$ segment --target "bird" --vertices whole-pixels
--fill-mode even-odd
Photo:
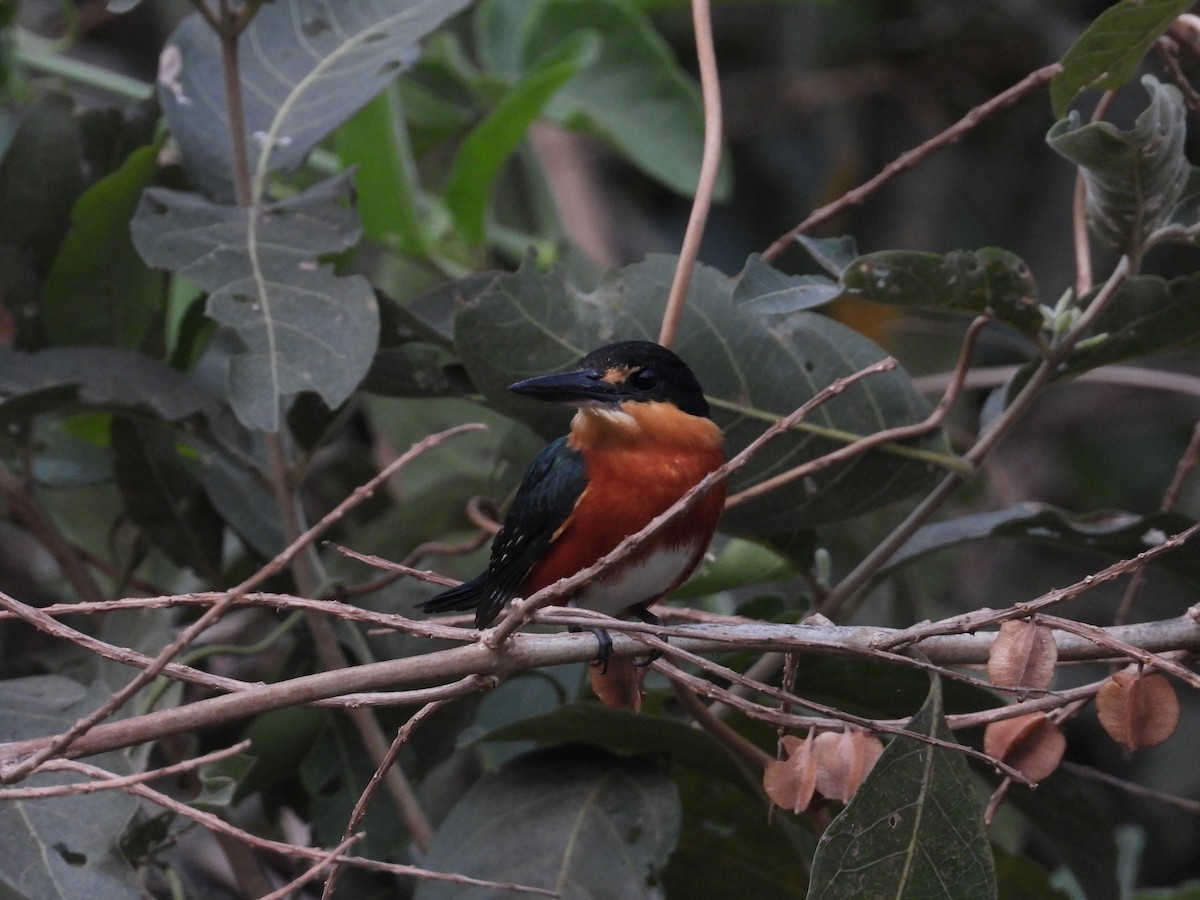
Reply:
[[[655,342],[639,340],[612,343],[588,353],[574,370],[530,378],[511,385],[509,390],[521,396],[576,406],[569,433],[548,444],[532,461],[494,539],[487,567],[480,575],[417,605],[427,613],[474,610],[476,627],[486,628],[516,596],[524,597],[590,566],[664,511],[724,461],[723,437],[695,375],[678,355]],[[699,564],[713,536],[724,507],[725,485],[721,480],[705,492],[688,512],[663,528],[633,554],[573,592],[566,605],[657,622],[648,607],[680,586]],[[611,645],[602,629],[591,629],[601,643],[600,662],[606,664]]]

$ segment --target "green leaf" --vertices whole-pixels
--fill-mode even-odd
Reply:
[[[713,563],[703,565],[699,572],[671,595],[674,599],[681,600],[702,596],[762,582],[784,579],[792,576],[795,572],[789,561],[764,545],[736,538],[731,540],[721,549]]]
[[[41,270],[49,266],[67,229],[71,208],[83,189],[82,157],[72,101],[64,95],[48,92],[21,114],[16,132],[0,160],[0,244],[13,244],[23,249]]]
[[[112,422],[112,445],[116,483],[121,492],[127,514],[143,531],[147,539],[166,554],[177,566],[190,568],[201,578],[216,578],[221,567],[223,523],[206,497],[199,479],[199,464],[181,457],[174,431],[167,426],[118,418]]]
[[[1027,502],[997,510],[965,516],[925,526],[917,531],[875,577],[883,578],[896,569],[922,556],[971,541],[991,539],[1012,539],[1029,541],[1069,551],[1085,551],[1110,559],[1132,558],[1194,524],[1192,519],[1177,513],[1154,513],[1145,516],[1112,510],[1080,516],[1046,504]],[[1194,584],[1200,585],[1200,549],[1189,544],[1163,557],[1162,564]]]
[[[1094,321],[1091,337],[1076,346],[1055,377],[1066,378],[1113,363],[1171,350],[1186,350],[1195,347],[1200,340],[1200,275],[1184,276],[1168,282],[1156,276],[1138,275],[1126,280]]]
[[[1021,812],[1028,823],[1044,840],[1044,844],[1072,874],[1088,900],[1117,900],[1121,897],[1116,870],[1118,853],[1110,816],[1096,803],[1084,782],[1067,772],[1060,770],[1038,783],[1036,791],[1015,785],[1006,799]]]
[[[137,810],[137,799],[119,790],[35,800],[7,800],[0,805],[0,896],[46,900],[74,900],[83,896],[97,900],[127,900],[140,894],[136,873],[122,855],[118,840]],[[109,698],[111,689],[99,682],[89,687],[59,676],[47,675],[0,682],[0,742],[21,740],[64,731]],[[34,775],[20,783],[22,787],[38,787],[88,781],[88,777],[77,773],[57,772]],[[121,776],[132,771],[124,754],[112,752],[89,761]]]
[[[908,251],[883,251],[862,256],[847,265],[842,275],[842,286],[849,295],[879,303],[971,314],[988,314],[1031,336],[1038,334],[1042,326],[1042,315],[1038,306],[1036,285],[1028,266],[1014,254],[995,248],[984,248],[977,251],[954,251],[944,256],[932,253]]]
[[[456,319],[456,343],[471,380],[493,407],[524,420],[548,436],[565,432],[570,411],[513,397],[505,387],[518,379],[573,366],[589,350],[616,339],[656,339],[663,296],[667,295],[676,262],[672,257],[652,256],[645,261],[609,274],[593,292],[586,293],[573,286],[562,271],[539,272],[530,267],[498,278],[463,306]],[[698,374],[726,438],[726,454],[733,455],[761,433],[771,421],[794,410],[823,386],[882,358],[885,352],[859,334],[811,311],[778,316],[755,313],[752,304],[732,305],[733,279],[700,265],[694,271],[689,306],[675,348]],[[928,484],[936,471],[926,463],[887,452],[872,452],[844,465],[816,473],[726,512],[724,527],[737,534],[772,534],[850,517],[904,497]],[[810,426],[841,435],[862,435],[925,418],[929,408],[903,371],[895,370],[862,380],[812,414]],[[823,430],[819,434],[799,431],[770,443],[730,480],[732,493],[844,444]],[[940,447],[938,435],[915,448]]]
[[[1105,121],[1082,124],[1077,112],[1053,125],[1046,138],[1050,147],[1081,168],[1087,189],[1087,213],[1090,227],[1099,238],[1122,252],[1138,254],[1150,233],[1169,221],[1186,187],[1190,167],[1184,152],[1186,109],[1179,89],[1147,75],[1141,81],[1151,99],[1146,110],[1138,117],[1132,130],[1124,131]]]
[[[670,758],[673,765],[687,767],[714,779],[745,783],[745,773],[728,753],[724,752],[709,734],[693,729],[685,723],[664,718],[637,714],[627,710],[608,709],[593,703],[564,705],[549,713],[527,717],[492,730],[482,739],[490,741],[508,741],[531,740],[546,744],[569,742],[599,747],[620,754],[660,755]]]
[[[795,239],[809,254],[813,260],[835,278],[840,278],[846,267],[860,256],[856,239],[852,236],[843,236],[828,238],[814,238],[800,233]]]
[[[680,194],[690,195],[697,185],[703,139],[703,119],[698,88],[676,62],[670,48],[642,13],[620,0],[491,0],[481,5],[474,20],[480,56],[489,68],[516,80],[534,69],[541,59],[582,30],[593,30],[603,39],[597,59],[566,84],[547,107],[547,117],[567,127],[592,132],[611,143],[644,172]]]
[[[842,897],[937,898],[993,898],[997,896],[994,866],[966,758],[958,752],[899,736],[890,743],[852,800],[821,836],[812,867],[809,899]],[[934,676],[926,703],[907,726],[913,732],[954,741],[943,715],[940,683]]]
[[[345,121],[415,59],[420,41],[470,0],[396,0],[369,4],[314,0],[308,3],[278,2],[263,4],[238,43],[238,58],[245,110],[246,152],[255,185],[253,193],[256,202],[262,197],[267,173],[299,167],[312,148]],[[233,164],[220,47],[215,33],[198,14],[186,18],[168,40],[164,60],[177,59],[177,70],[164,63],[158,81],[159,98],[192,181],[214,198],[226,201],[233,199]]]
[[[157,172],[157,146],[146,146],[130,155],[120,169],[91,186],[77,201],[71,213],[71,226],[47,276],[42,303],[44,328],[50,341],[59,344],[110,344],[138,350],[149,329],[162,310],[164,295],[161,275],[148,269],[134,248],[128,229],[142,191],[153,181]]]
[[[437,831],[423,863],[426,868],[486,879],[556,889],[571,897],[661,898],[660,876],[678,840],[681,814],[677,789],[659,762],[646,758],[622,758],[581,746],[565,746],[525,754],[477,783],[455,806]],[[415,900],[491,896],[490,892],[462,884],[425,880],[418,884]]]
[[[756,312],[771,314],[786,314],[825,305],[840,295],[842,291],[838,284],[826,277],[815,275],[787,275],[762,260],[755,254],[750,257],[733,290],[732,301],[734,305],[746,304]]]
[[[280,403],[298,391],[316,391],[330,407],[341,404],[357,386],[370,365],[378,337],[377,305],[370,285],[360,276],[338,277],[318,257],[353,246],[359,235],[355,214],[346,204],[351,190],[347,174],[325,180],[289,200],[252,210],[214,204],[195,195],[154,188],[146,191],[133,222],[134,244],[149,264],[185,275],[210,292],[207,311],[214,320],[235,330],[245,349],[231,358],[227,383],[230,402],[241,421],[249,427],[272,431],[280,427]]]
[[[547,104],[563,85],[597,56],[599,44],[596,34],[589,30],[572,35],[516,83],[467,137],[458,149],[444,192],[445,201],[467,240],[480,245],[485,237],[486,213],[493,182],[511,154],[523,140],[529,127],[542,113]]]
[[[180,373],[155,360],[128,350],[99,347],[47,348],[30,354],[0,349],[0,422],[15,416],[61,409],[65,406],[81,406],[151,414],[167,421],[178,421],[199,413],[218,416],[218,400]]]
[[[382,92],[354,115],[338,130],[336,147],[344,164],[355,168],[356,206],[365,235],[377,241],[395,240],[402,251],[417,255],[427,243],[421,212],[421,190],[405,127],[404,113],[394,85]]]
[[[311,802],[311,821],[315,841],[324,846],[334,846],[340,841],[354,805],[375,771],[375,767],[362,745],[361,737],[345,717],[326,716],[324,728],[312,742],[297,772]],[[368,806],[362,826],[367,836],[357,844],[359,852],[374,858],[393,858],[399,854],[406,838],[403,822],[387,804],[377,802]]]
[[[1085,89],[1110,89],[1122,86],[1132,77],[1146,54],[1175,18],[1192,7],[1192,0],[1120,0],[1100,14],[1068,50],[1062,59],[1063,70],[1051,81],[1051,102],[1055,116],[1060,118],[1066,115],[1069,104]]]
[[[728,781],[685,770],[676,774],[683,805],[683,819],[678,847],[671,856],[664,880],[666,898],[752,898],[756,900],[793,900],[804,895],[808,881],[807,867],[816,839],[798,825],[779,815],[769,818],[763,813],[767,803],[760,793],[750,793]]]

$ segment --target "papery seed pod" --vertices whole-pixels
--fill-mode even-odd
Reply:
[[[1011,766],[1033,781],[1040,781],[1054,772],[1060,763],[1066,748],[1066,739],[1058,725],[1041,712],[1034,713],[990,723],[985,730],[984,749],[986,754]]]
[[[1173,687],[1165,677],[1156,673],[1142,675],[1129,671],[1122,671],[1113,675],[1097,694],[1096,703],[1099,721],[1109,735],[1130,750],[1157,745],[1167,739],[1177,729],[1180,713],[1179,702]]]
[[[1051,629],[1026,620],[1013,620],[1002,623],[999,633],[990,650],[988,662],[988,675],[993,684],[1003,687],[1025,687],[1039,690],[1048,688],[1053,678],[1058,656],[1057,648]]]

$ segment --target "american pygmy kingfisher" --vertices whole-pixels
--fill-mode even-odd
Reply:
[[[476,626],[486,627],[515,595],[523,597],[591,565],[675,503],[689,489],[724,462],[721,431],[712,420],[701,388],[689,367],[672,351],[645,340],[609,344],[588,354],[574,371],[531,378],[509,386],[518,395],[577,406],[569,433],[544,447],[528,469],[492,546],[489,567],[478,576],[419,605],[427,612],[476,609]],[[681,585],[701,560],[724,508],[725,487],[722,481],[706,492],[688,512],[658,532],[634,554],[601,574],[569,598],[570,605],[616,615],[629,614],[654,622],[647,607]]]

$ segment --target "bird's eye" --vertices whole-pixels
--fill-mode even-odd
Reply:
[[[652,389],[658,384],[659,380],[657,373],[652,368],[643,368],[634,374],[631,379],[632,383],[638,390],[645,391]]]

